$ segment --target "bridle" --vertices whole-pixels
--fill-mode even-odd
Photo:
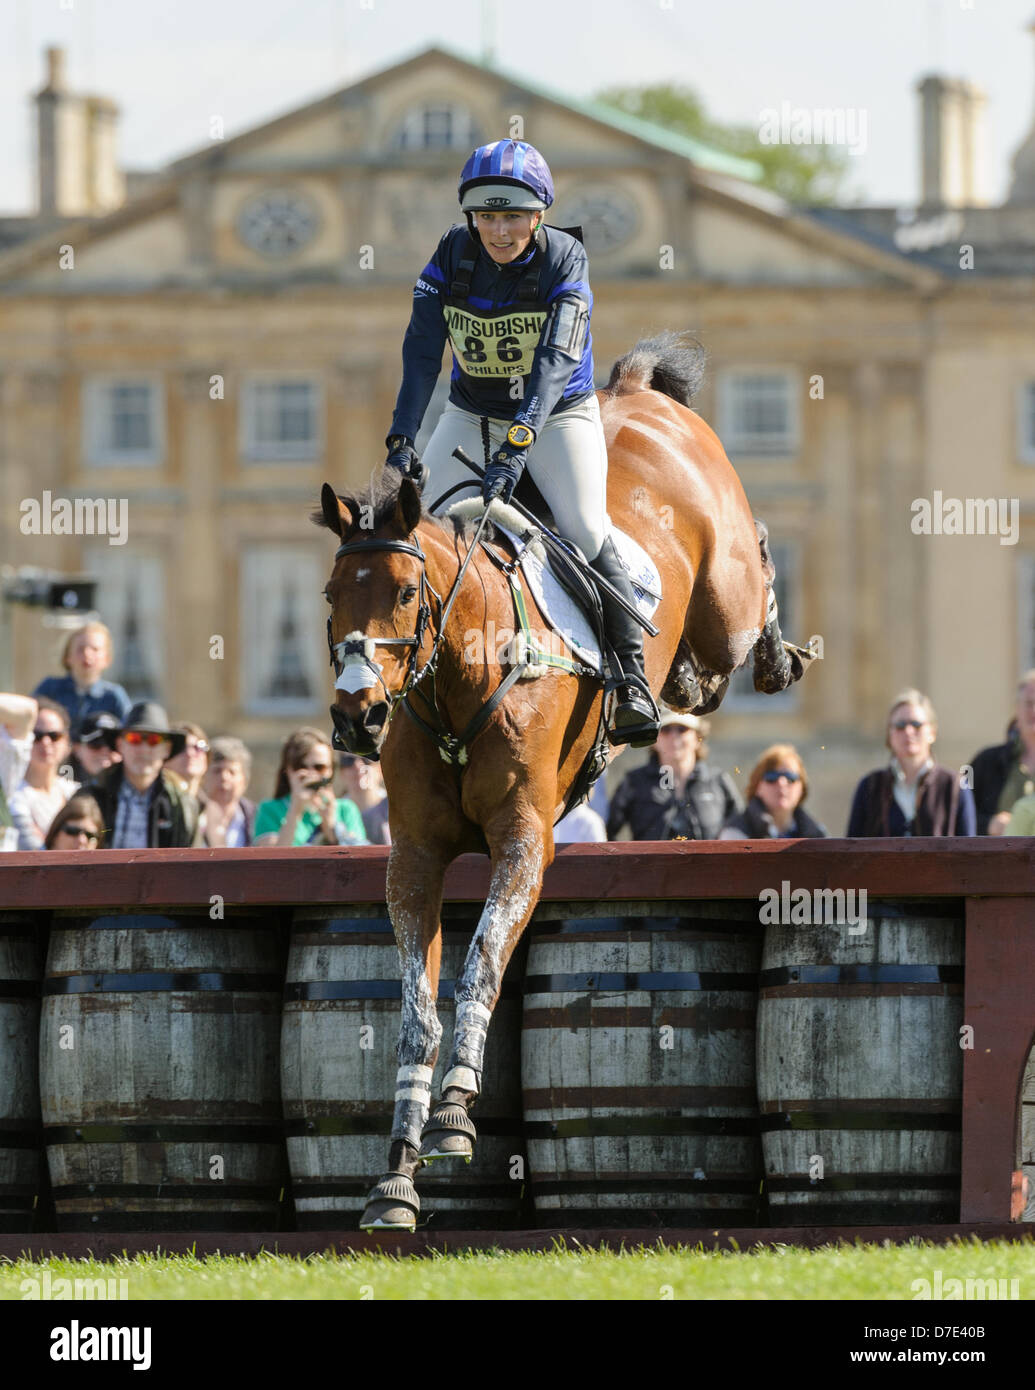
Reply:
[[[388,638],[353,637],[334,643],[332,626],[333,615],[328,615],[327,634],[330,661],[336,681],[341,675],[346,659],[352,656],[363,656],[374,671],[384,691],[391,715],[399,702],[436,662],[441,634],[442,600],[427,578],[426,557],[419,544],[398,540],[379,540],[370,539],[345,543],[335,552],[334,563],[346,555],[375,551],[390,551],[412,555],[420,561],[419,603],[413,636]],[[407,678],[401,690],[394,694],[386,686],[379,667],[373,663],[374,649],[379,645],[402,645],[412,647],[408,664]],[[440,614],[439,631],[428,660],[418,673],[417,665],[420,648],[432,616],[428,593],[436,599]]]
[[[474,538],[460,566],[445,603],[429,581],[426,570],[427,560],[414,531],[412,544],[409,540],[370,539],[346,542],[335,551],[334,562],[347,555],[384,551],[408,554],[420,561],[419,603],[413,636],[387,638],[362,636],[346,638],[335,644],[332,629],[332,615],[328,615],[327,630],[330,664],[338,680],[348,657],[362,657],[375,673],[384,691],[388,712],[385,722],[387,727],[399,704],[431,674],[431,698],[420,692],[432,711],[438,728],[434,729],[418,716],[407,700],[405,710],[434,737],[445,761],[461,763],[466,762],[465,740],[454,738],[441,718],[434,685],[435,673],[446,622],[469,564],[478,546],[489,515],[486,507]],[[378,664],[373,661],[374,651],[378,645],[399,645],[411,647],[406,679],[400,690],[394,693],[388,689]],[[438,605],[437,630],[428,660],[418,670],[419,652],[432,618],[429,593]]]

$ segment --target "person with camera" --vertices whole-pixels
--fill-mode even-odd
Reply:
[[[333,754],[328,736],[315,728],[304,727],[295,731],[284,744],[272,799],[260,803],[256,812],[253,843],[257,847],[291,847],[307,845],[364,845],[368,843],[361,814],[356,804],[346,797],[336,798],[333,789]]]

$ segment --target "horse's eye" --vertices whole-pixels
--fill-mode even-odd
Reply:
[[[328,604],[332,604],[332,599],[330,595],[327,591],[324,591],[324,595],[325,599]]]
[[[400,603],[405,605],[411,603],[417,592],[416,586],[405,586],[400,593]]]

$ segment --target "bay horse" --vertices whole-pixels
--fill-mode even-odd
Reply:
[[[474,523],[430,515],[413,480],[392,472],[363,501],[324,485],[314,520],[341,540],[324,594],[331,606],[328,634],[338,683],[331,713],[340,743],[359,756],[380,755],[391,810],[387,900],[401,961],[402,1013],[388,1171],[370,1192],[361,1227],[413,1230],[420,1207],[413,1179],[422,1160],[470,1157],[476,1132],[469,1112],[479,1092],[486,1032],[508,962],[538,902],[544,871],[554,858],[553,824],[596,736],[604,690],[600,679],[553,670],[536,680],[515,680],[469,743],[458,738],[511,671],[510,651],[471,643],[471,635],[514,622],[508,579],[482,546],[471,552]],[[642,341],[616,363],[599,399],[608,453],[608,510],[613,523],[643,543],[660,570],[663,596],[653,618],[659,633],[643,638],[650,688],[676,710],[706,713],[718,707],[732,673],[754,653],[755,688],[775,693],[800,677],[810,655],[782,643],[772,595],[773,570],[763,525],[754,522],[742,485],[713,430],[688,407],[701,376],[703,354],[673,333]],[[454,1048],[437,1107],[431,1113],[431,1085],[441,1034],[436,1008],[440,965],[443,880],[448,863],[466,851],[491,856],[490,890],[455,990]],[[549,627],[526,588],[526,605],[542,631]],[[393,719],[407,690],[410,716]]]

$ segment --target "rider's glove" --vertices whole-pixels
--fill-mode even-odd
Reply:
[[[530,427],[515,423],[509,429],[505,443],[497,450],[483,476],[482,493],[486,505],[494,498],[500,498],[504,503],[509,502],[525,465],[528,452],[536,437]]]
[[[412,440],[405,436],[396,435],[387,437],[386,444],[388,452],[385,466],[397,468],[404,476],[414,478],[420,473],[420,462]]]

